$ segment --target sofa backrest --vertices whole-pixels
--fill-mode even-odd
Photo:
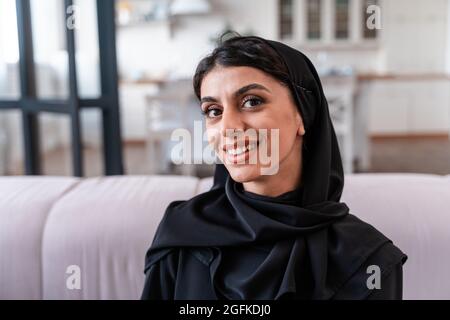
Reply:
[[[38,299],[42,298],[43,289],[42,248],[43,232],[45,228],[48,216],[57,200],[77,184],[78,179],[61,177],[38,177],[23,176],[19,177],[0,177],[0,299]]]

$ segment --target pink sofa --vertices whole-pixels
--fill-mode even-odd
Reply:
[[[144,283],[143,265],[145,253],[150,244],[157,226],[167,206],[171,201],[187,199],[208,189],[212,182],[212,178],[198,179],[191,176],[120,176],[87,178],[28,176],[0,177],[0,299],[138,299]],[[410,257],[404,268],[404,299],[450,299],[450,175],[444,176],[417,174],[388,174],[372,173],[347,175],[342,200],[347,203],[353,213],[381,230]],[[78,265],[81,288],[69,289],[67,281],[73,274],[67,273],[69,266]]]

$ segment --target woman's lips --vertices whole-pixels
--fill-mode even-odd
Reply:
[[[247,161],[249,159],[251,151],[257,150],[259,145],[259,141],[249,141],[244,145],[241,143],[229,144],[224,146],[223,149],[228,163],[239,164],[248,164]],[[237,146],[243,145],[241,148]]]
[[[247,147],[252,144],[259,144],[259,142],[258,140],[254,140],[250,141],[251,140],[246,140],[244,141],[237,141],[233,143],[223,145],[222,149],[226,152],[229,150],[236,149],[239,147],[244,148],[242,147]]]

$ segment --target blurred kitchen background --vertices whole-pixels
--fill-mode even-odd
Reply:
[[[227,30],[234,30],[243,35],[256,35],[281,41],[301,50],[310,57],[320,73],[339,141],[346,173],[357,172],[412,172],[450,174],[450,0],[138,0],[116,0],[113,8],[115,29],[108,26],[107,12],[98,12],[114,0],[0,0],[0,175],[44,174],[96,176],[106,174],[184,174],[206,176],[213,174],[213,166],[206,164],[174,165],[169,154],[174,144],[169,138],[174,128],[185,128],[192,131],[194,120],[203,120],[192,87],[192,76],[198,61],[213,49],[220,34]],[[23,79],[35,79],[34,93]],[[117,73],[111,46],[115,43],[117,55]],[[30,14],[31,24],[27,27],[25,12]],[[32,43],[32,50],[21,50],[21,40],[24,48]],[[72,48],[75,52],[74,63],[70,62]],[[73,33],[67,32],[68,25],[73,25]],[[82,160],[74,171],[76,159]],[[76,149],[78,133],[80,149]],[[28,63],[21,63],[28,55]],[[107,81],[109,90],[103,89]]]

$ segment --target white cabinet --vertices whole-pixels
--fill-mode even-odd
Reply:
[[[450,110],[450,80],[449,82],[423,83],[419,88],[415,88],[411,95],[412,97],[410,107],[408,108],[409,114],[408,123],[410,131],[415,132],[449,132],[450,124],[450,118],[449,114]]]
[[[364,99],[367,104],[366,106],[369,110],[369,132],[372,134],[395,134],[406,133],[408,130],[408,90],[402,90],[401,86],[396,86],[391,83],[384,81],[383,82],[373,81],[362,85],[361,91],[361,95],[366,95],[368,99]]]
[[[362,99],[360,103],[367,103],[367,108],[369,108],[369,132],[374,135],[393,134],[398,134],[402,135],[411,134],[421,134],[446,133],[450,132],[450,81],[447,79],[415,79],[406,80],[398,79],[379,80],[365,81],[361,83],[361,92],[366,98]]]

